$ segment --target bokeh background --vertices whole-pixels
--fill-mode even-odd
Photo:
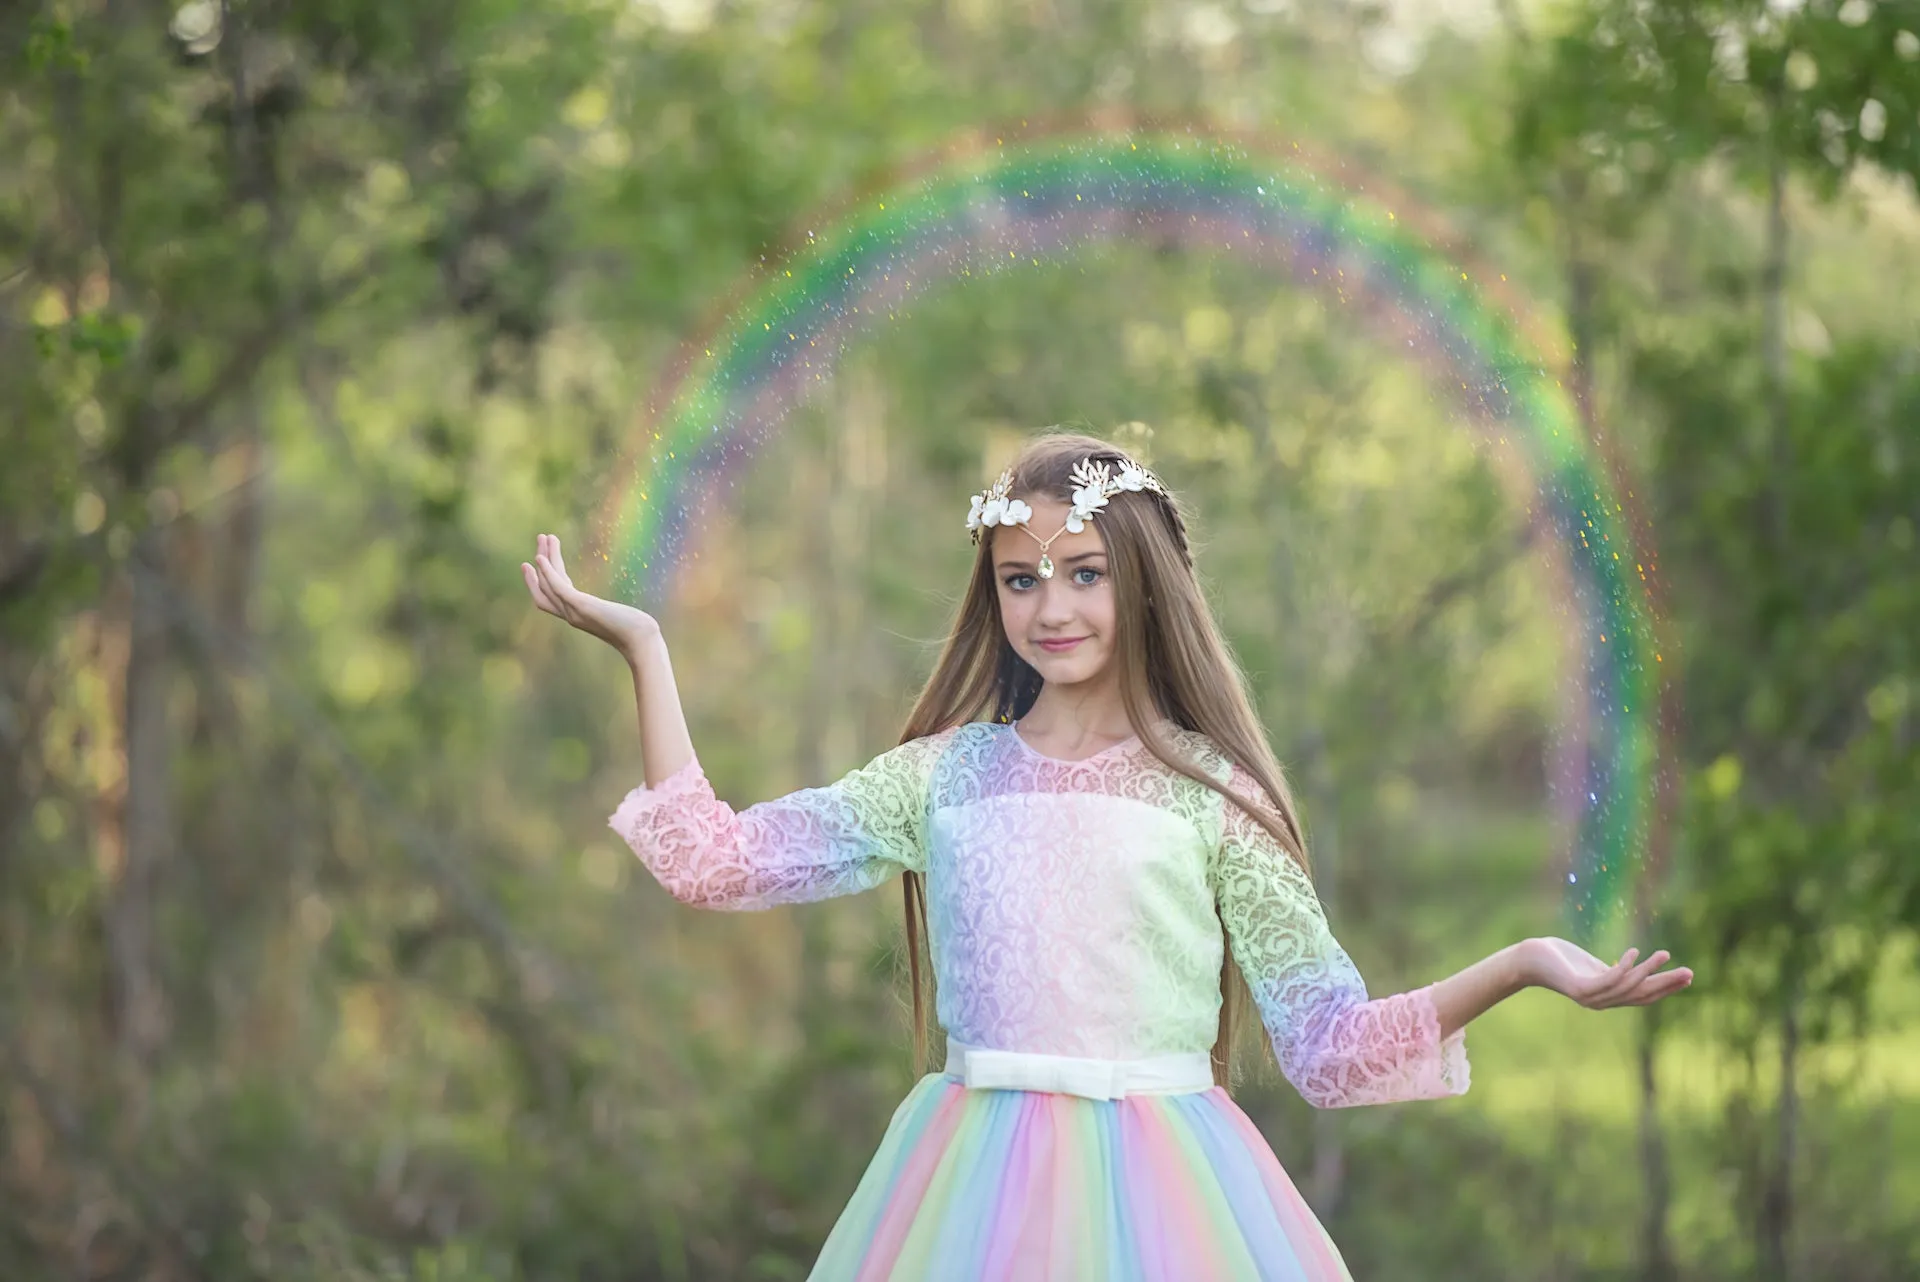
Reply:
[[[910,1079],[894,893],[749,916],[702,915],[669,902],[603,822],[641,773],[629,680],[617,656],[531,608],[517,572],[538,530],[560,533],[580,568],[675,352],[822,209],[993,123],[1130,111],[1304,142],[1398,188],[1531,298],[1574,354],[1564,375],[1608,437],[1656,534],[1672,696],[1663,870],[1635,936],[1697,968],[1695,988],[1657,1010],[1590,1014],[1530,992],[1473,1025],[1474,1090],[1449,1102],[1315,1114],[1268,1069],[1240,1095],[1363,1279],[1888,1282],[1920,1276],[1920,660],[1920,4],[1829,0],[1216,0],[28,0],[0,13],[0,1279],[778,1279],[802,1277]],[[1422,984],[1514,939],[1559,929],[1563,866],[1546,781],[1571,628],[1531,528],[1447,403],[1355,314],[1231,261],[1123,245],[934,293],[855,343],[837,378],[741,474],[662,613],[699,752],[737,805],[830,779],[892,744],[966,575],[963,507],[1030,428],[1068,422],[1133,443],[1195,509],[1203,573],[1306,810],[1323,898],[1375,993]]]

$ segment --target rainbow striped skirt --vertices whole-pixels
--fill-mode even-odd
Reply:
[[[1160,1282],[1258,1279],[1267,1282],[1352,1282],[1341,1256],[1249,1118],[1218,1088],[1179,1094],[1134,1094],[1111,1100],[1023,1090],[972,1090],[947,1073],[922,1078],[896,1111],[880,1147],[810,1274],[818,1282],[877,1282],[881,1279]]]

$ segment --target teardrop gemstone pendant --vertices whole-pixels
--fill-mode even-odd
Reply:
[[[1043,579],[1050,579],[1054,573],[1054,565],[1049,555],[1044,552],[1038,564],[1038,575]]]

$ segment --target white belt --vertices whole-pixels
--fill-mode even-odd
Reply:
[[[1098,1100],[1112,1100],[1131,1094],[1183,1094],[1209,1090],[1214,1084],[1210,1056],[1205,1052],[1178,1053],[1133,1060],[1094,1059],[980,1049],[949,1039],[946,1073],[960,1077],[969,1089],[1002,1089],[1067,1094]]]

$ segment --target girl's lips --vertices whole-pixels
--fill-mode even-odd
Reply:
[[[1084,637],[1070,639],[1054,640],[1043,640],[1038,643],[1042,648],[1050,652],[1059,653],[1069,650],[1087,638]]]

